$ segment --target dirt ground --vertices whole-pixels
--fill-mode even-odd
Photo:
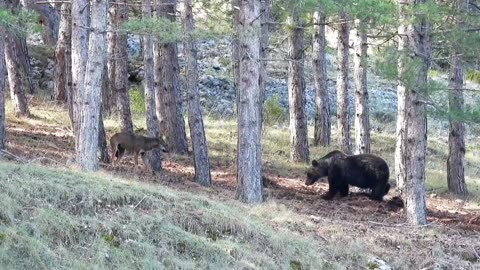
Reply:
[[[428,255],[434,244],[440,244],[450,256],[459,256],[464,260],[480,263],[480,211],[476,204],[453,198],[432,194],[427,195],[428,225],[424,228],[435,228],[435,233],[425,236],[421,228],[407,225],[403,209],[398,203],[398,195],[394,189],[386,196],[384,202],[372,201],[362,194],[354,193],[345,198],[336,198],[332,201],[321,200],[320,196],[328,187],[324,182],[309,186],[303,185],[304,177],[302,171],[288,173],[290,177],[279,175],[271,165],[265,163],[266,190],[267,200],[273,200],[304,216],[317,225],[318,237],[329,244],[336,239],[331,230],[331,223],[335,224],[348,233],[349,237],[365,237],[365,235],[375,235],[373,242],[380,250],[382,246],[386,253],[393,257],[402,252],[404,256],[419,256],[418,261],[424,260],[423,269],[433,269],[434,262],[421,258]],[[180,190],[203,194],[216,200],[231,201],[235,193],[235,165],[228,162],[212,161],[212,169],[213,187],[205,188],[193,182],[193,162],[190,156],[180,157],[167,153],[163,158],[163,172],[154,176],[140,167],[135,168],[131,156],[124,157],[121,164],[114,168],[109,164],[101,164],[104,170],[115,175],[144,182],[157,183]],[[15,123],[9,122],[7,129],[7,146],[12,158],[24,163],[39,163],[51,166],[65,166],[74,149],[74,143],[69,131],[50,125]],[[401,251],[396,247],[406,239],[414,243],[411,248],[406,248]],[[397,235],[398,243],[392,240],[391,235]]]

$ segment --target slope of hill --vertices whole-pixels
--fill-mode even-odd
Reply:
[[[266,187],[267,201],[259,206],[245,206],[234,200],[235,180],[234,168],[236,135],[234,122],[206,120],[207,137],[209,142],[213,181],[212,188],[204,188],[192,182],[193,164],[190,156],[165,155],[163,174],[153,176],[139,168],[134,168],[132,160],[128,158],[115,168],[108,164],[102,164],[102,171],[95,174],[83,174],[66,167],[66,161],[73,153],[73,138],[69,130],[67,113],[63,107],[51,104],[38,96],[30,100],[34,117],[30,119],[13,117],[11,107],[7,108],[8,154],[20,164],[0,160],[0,269],[163,269],[366,269],[374,269],[380,263],[368,261],[373,258],[379,258],[396,269],[478,269],[480,265],[480,223],[478,175],[478,159],[471,154],[467,155],[467,178],[472,197],[466,201],[453,198],[443,192],[446,186],[444,169],[445,145],[436,139],[430,139],[427,172],[429,226],[413,227],[406,225],[403,210],[390,203],[396,194],[393,189],[383,203],[374,202],[358,193],[332,201],[323,201],[318,196],[328,188],[324,182],[308,187],[303,185],[305,165],[288,162],[288,134],[286,130],[266,127],[263,138],[264,173],[269,180]],[[387,134],[373,133],[374,152],[384,156],[393,167],[394,138]],[[312,157],[317,157],[332,149],[312,147]],[[106,121],[110,135],[115,129],[114,121]],[[144,120],[140,119],[135,123],[142,128]]]
[[[296,265],[304,269],[316,269],[329,263],[319,242],[313,238],[306,238],[313,234],[309,231],[303,235],[285,226],[283,215],[295,220],[295,215],[285,210],[277,209],[268,215],[266,209],[271,206],[248,207],[232,202],[228,204],[162,186],[135,182],[106,175],[89,175],[31,165],[20,166],[10,163],[0,162],[0,264],[2,269],[218,269],[290,269]],[[305,223],[305,228],[314,229]]]

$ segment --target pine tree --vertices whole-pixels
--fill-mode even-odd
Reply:
[[[231,0],[232,9],[233,13],[233,27],[232,50],[232,60],[233,80],[236,93],[236,103],[237,115],[238,113],[238,109],[240,105],[239,101],[240,93],[239,95],[240,76],[240,72],[239,68],[240,62],[240,48],[239,46],[240,42],[239,38],[240,36],[239,30],[240,20],[240,12],[241,0]]]
[[[0,53],[0,150],[6,149],[5,135],[6,137],[6,125],[5,104],[5,85],[6,77],[5,79],[6,69],[4,55],[3,53]],[[2,25],[0,25],[0,52],[3,52],[5,47],[5,33],[4,29]],[[4,5],[0,4],[0,8]]]
[[[60,17],[59,36],[57,42],[55,53],[55,66],[54,89],[54,96],[55,100],[62,101],[68,101],[69,90],[71,82],[69,80],[71,76],[71,47],[71,22],[70,17],[71,15],[70,4],[64,3],[61,6],[60,12],[61,18]]]
[[[237,154],[237,183],[236,198],[245,203],[258,203],[263,201],[262,168],[261,131],[261,110],[262,112],[261,99],[262,95],[259,88],[260,65],[259,61],[260,51],[260,20],[258,20],[260,13],[260,0],[247,0],[240,3],[239,18],[237,24],[239,36],[239,72],[240,78],[237,92],[238,96],[238,131]]]
[[[157,109],[157,115],[160,125],[160,131],[165,136],[167,144],[172,151],[179,154],[185,154],[188,150],[184,120],[182,112],[182,106],[180,98],[179,79],[179,74],[178,51],[177,46],[175,42],[160,42],[155,43],[155,59],[154,63],[155,67],[156,103]],[[176,2],[164,0],[157,0],[157,17],[167,19],[172,22],[175,21],[175,14]]]
[[[145,100],[146,120],[146,124],[148,136],[157,138],[160,136],[158,120],[156,113],[156,103],[154,83],[154,71],[153,38],[149,35],[145,35],[143,38],[143,54],[144,72],[145,76],[143,82]],[[155,172],[161,171],[161,150],[157,148],[147,152],[144,161],[146,160],[148,168]],[[143,19],[148,20],[152,18],[152,0],[143,0],[142,11]]]
[[[261,25],[260,48],[260,58],[261,64],[259,82],[260,90],[262,95],[261,99],[262,107],[265,101],[266,83],[268,78],[267,69],[267,63],[266,58],[268,57],[269,37],[269,23],[271,11],[271,4],[272,6],[271,0],[260,0],[261,8],[260,12],[261,16]],[[262,114],[261,121],[263,125],[263,112]]]
[[[355,29],[356,27],[354,42],[354,69],[355,91],[355,154],[370,153],[370,132],[369,109],[368,101],[367,80],[367,25],[362,21],[357,19],[355,22]]]
[[[449,192],[464,196],[468,194],[468,190],[465,182],[464,161],[466,149],[465,146],[465,126],[461,119],[451,116],[449,120],[450,125],[449,140],[449,152],[447,162],[447,180]],[[462,46],[460,43],[459,46],[454,46],[450,60],[449,89],[449,109],[451,113],[462,112],[465,108],[463,92],[464,84],[464,56],[465,52],[461,50]],[[468,12],[469,0],[455,0],[455,6],[459,13],[456,19],[456,26],[461,29],[465,27],[463,16]],[[460,42],[465,40],[460,39]]]
[[[117,5],[110,5],[108,12],[107,23],[107,28],[108,30],[106,38],[107,38],[107,75],[106,88],[102,89],[103,109],[104,115],[111,116],[117,112],[115,89],[115,76],[116,68],[115,70],[116,58],[117,58],[116,53],[117,35],[116,31],[118,30],[115,19],[115,15],[117,12]]]
[[[316,91],[315,102],[316,113],[315,117],[314,138],[314,145],[326,146],[330,144],[331,135],[330,105],[328,100],[327,77],[327,69],[325,56],[326,54],[325,20],[325,15],[320,11],[315,11],[314,14],[313,57],[314,75],[315,87]]]
[[[208,148],[205,133],[200,102],[199,93],[197,85],[198,81],[197,52],[197,48],[194,37],[193,37],[194,25],[192,6],[193,5],[191,0],[185,0],[182,17],[184,29],[184,54],[186,58],[186,83],[188,95],[188,118],[194,158],[195,178],[196,183],[206,186],[211,186],[211,180],[210,167],[208,155]]]
[[[338,32],[337,53],[337,86],[336,84],[337,92],[337,127],[339,134],[338,139],[338,143],[343,152],[350,153],[351,151],[350,126],[349,108],[348,89],[349,56],[349,35],[350,29],[348,17],[344,11],[340,11],[340,23]]]
[[[98,160],[97,156],[99,136],[99,123],[101,104],[101,97],[102,75],[104,68],[106,57],[106,40],[105,35],[107,23],[107,12],[108,0],[98,0],[92,2],[91,11],[91,31],[89,37],[88,55],[84,82],[85,84],[85,92],[78,95],[79,99],[80,115],[79,119],[78,138],[79,145],[77,151],[77,163],[82,170],[89,171],[94,171],[98,170]]]
[[[85,76],[85,69],[88,57],[88,20],[90,9],[88,0],[80,0],[72,2],[71,12],[72,24],[72,42],[71,46],[72,66],[72,91],[71,95],[72,109],[72,121],[75,138],[76,156],[80,156],[79,149],[79,130],[80,113],[81,109],[80,104],[82,98],[81,94],[85,92],[85,86],[84,82]]]
[[[406,206],[406,212],[408,221],[413,224],[426,224],[425,185],[425,156],[427,141],[425,99],[427,88],[427,77],[430,64],[430,53],[429,27],[425,18],[420,12],[415,15],[411,15],[410,8],[414,9],[423,1],[413,0],[401,0],[399,3],[400,25],[398,29],[398,69],[399,83],[397,87],[398,105],[397,130],[397,149],[395,158],[397,183],[402,192],[402,197]]]
[[[128,90],[128,79],[126,75],[128,72],[127,68],[128,64],[127,39],[127,34],[123,32],[119,31],[120,27],[128,18],[128,4],[127,0],[118,0],[113,4],[111,13],[114,25],[115,35],[114,33],[113,55],[110,56],[114,58],[114,67],[113,76],[110,81],[114,98],[113,99],[116,105],[120,120],[120,126],[123,131],[133,134],[133,126],[130,107],[130,100]]]
[[[6,66],[8,74],[8,78],[10,89],[10,94],[16,117],[17,116],[23,116],[28,117],[30,116],[30,112],[25,93],[24,87],[22,83],[22,77],[21,65],[19,62],[20,59],[18,49],[18,36],[14,32],[7,30],[5,41],[6,41],[5,48],[5,58]]]
[[[289,59],[288,74],[289,109],[291,156],[291,161],[308,162],[309,160],[309,154],[307,130],[307,120],[305,110],[306,99],[305,95],[304,62],[304,52],[305,48],[304,41],[304,27],[299,16],[298,11],[294,11],[292,15],[289,16],[288,23],[291,29],[288,38],[289,47],[288,54]]]

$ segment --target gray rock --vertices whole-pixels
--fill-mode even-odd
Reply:
[[[42,39],[41,33],[33,33],[28,36],[26,40],[27,42],[27,44],[35,46],[42,45],[44,44],[43,37]]]
[[[384,261],[380,259],[373,257],[368,260],[368,264],[367,268],[369,269],[376,270],[392,270],[392,267],[390,266]]]
[[[141,50],[141,46],[140,39],[138,35],[129,34],[127,40],[127,49],[129,57],[135,56],[139,54]]]
[[[139,81],[143,81],[145,73],[143,69],[139,70],[135,77],[136,80]]]

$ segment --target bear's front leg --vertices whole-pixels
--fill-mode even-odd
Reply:
[[[321,194],[321,198],[326,200],[330,200],[334,198],[334,197],[338,191],[335,187],[331,187],[330,185],[328,192],[322,195]]]
[[[341,186],[340,189],[340,195],[343,197],[345,197],[349,195],[349,186],[347,185],[343,185],[345,186]]]
[[[328,192],[321,196],[322,198],[326,200],[330,200],[334,198],[334,196],[339,192],[338,183],[342,181],[338,181],[342,179],[340,178],[336,169],[337,168],[331,168],[329,172],[328,180],[329,188]]]

